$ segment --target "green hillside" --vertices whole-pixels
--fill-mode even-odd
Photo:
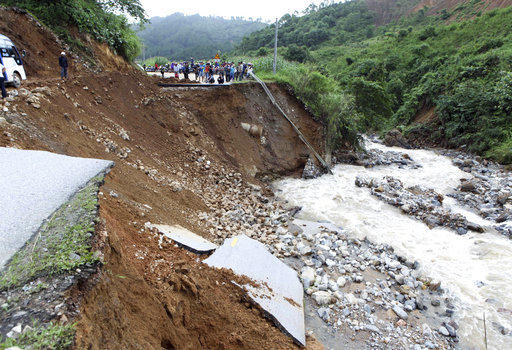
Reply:
[[[28,11],[40,21],[51,28],[60,38],[66,42],[75,50],[88,57],[90,50],[77,37],[70,34],[70,28],[76,28],[80,34],[88,34],[97,41],[108,44],[114,52],[124,57],[127,61],[131,61],[139,54],[141,47],[138,39],[128,21],[128,16],[142,23],[146,23],[146,14],[139,0],[113,0],[107,1],[85,0],[1,0],[0,6],[13,6]]]
[[[312,111],[316,111],[318,117],[331,127],[331,135],[339,136],[342,124],[345,136],[348,131],[388,130],[397,126],[406,133],[440,144],[456,147],[464,146],[471,151],[508,163],[512,161],[512,8],[498,9],[483,13],[479,11],[482,1],[475,0],[462,3],[450,11],[444,10],[427,17],[428,7],[379,28],[372,24],[376,14],[368,10],[364,1],[355,1],[323,7],[306,16],[297,18],[286,16],[281,19],[280,55],[292,62],[278,74],[277,79],[289,83]],[[301,79],[314,79],[318,89],[322,86],[338,96],[338,104],[345,106],[344,112],[333,118],[325,109],[325,96],[303,92],[310,89],[295,78],[297,70],[301,70]],[[244,39],[238,49],[239,53],[255,56],[261,51],[255,43],[274,29],[268,28],[255,33]],[[319,31],[323,33],[311,42],[308,37]],[[422,118],[428,114],[434,117]],[[286,71],[296,71],[292,75]]]
[[[164,18],[155,16],[138,35],[144,44],[146,57],[163,56],[173,60],[196,58],[206,58],[213,57],[218,51],[223,52],[231,51],[241,40],[245,36],[268,25],[258,21],[251,21],[235,18],[229,20],[219,17],[203,17],[198,15],[186,16],[179,12]]]

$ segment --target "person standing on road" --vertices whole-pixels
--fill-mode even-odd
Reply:
[[[65,51],[61,52],[61,56],[59,58],[59,65],[61,69],[61,79],[68,79],[68,62]]]
[[[185,62],[183,69],[184,78],[187,80],[189,79],[189,66],[188,62]]]
[[[200,82],[204,82],[204,77],[205,71],[204,73],[205,67],[205,66],[204,62],[200,62],[199,71],[199,80]]]
[[[179,66],[180,65],[176,64],[174,66],[175,79],[179,79]]]
[[[235,81],[236,66],[235,66],[234,62],[231,63],[230,74],[230,79],[231,81]]]
[[[5,88],[5,84],[6,68],[0,62],[0,68],[1,72],[0,79],[0,86],[2,97],[2,99],[5,99],[7,97],[7,93]]]

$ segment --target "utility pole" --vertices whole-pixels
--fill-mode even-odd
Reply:
[[[277,49],[278,31],[278,20],[276,17],[275,30],[275,35],[274,52],[273,70],[273,74],[276,74],[277,56]]]

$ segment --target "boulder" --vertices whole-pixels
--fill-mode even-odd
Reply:
[[[461,183],[460,187],[459,185],[459,190],[462,192],[467,192],[476,193],[477,191],[477,186],[475,182],[471,180],[469,180]]]
[[[315,278],[315,271],[313,268],[309,267],[305,267],[302,271],[301,273],[301,277],[303,282],[304,288],[307,288],[314,284]]]
[[[398,306],[394,306],[392,309],[399,318],[403,320],[407,320],[408,319],[408,315],[403,309]]]
[[[322,306],[331,304],[334,300],[334,299],[330,292],[324,291],[317,291],[312,294],[312,297],[318,305]]]
[[[412,148],[409,144],[406,139],[400,131],[396,129],[391,129],[385,136],[384,140],[384,144],[389,147],[402,147],[407,149],[411,149]]]

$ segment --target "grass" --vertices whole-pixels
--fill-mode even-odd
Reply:
[[[22,348],[29,348],[33,350],[61,350],[70,348],[73,343],[75,331],[74,328],[75,324],[59,325],[52,323],[46,326],[47,327],[34,325],[32,329],[22,333],[17,339],[7,338],[4,342],[0,343],[0,350],[2,350],[16,346]]]
[[[97,214],[97,191],[104,176],[98,176],[92,180],[68,202],[58,209],[33,238],[26,243],[24,247],[13,256],[0,278],[0,290],[17,287],[37,277],[45,275],[53,275],[72,270],[82,265],[96,262],[97,258],[91,250],[91,239],[94,232],[94,224]],[[43,284],[40,288],[44,288]]]

